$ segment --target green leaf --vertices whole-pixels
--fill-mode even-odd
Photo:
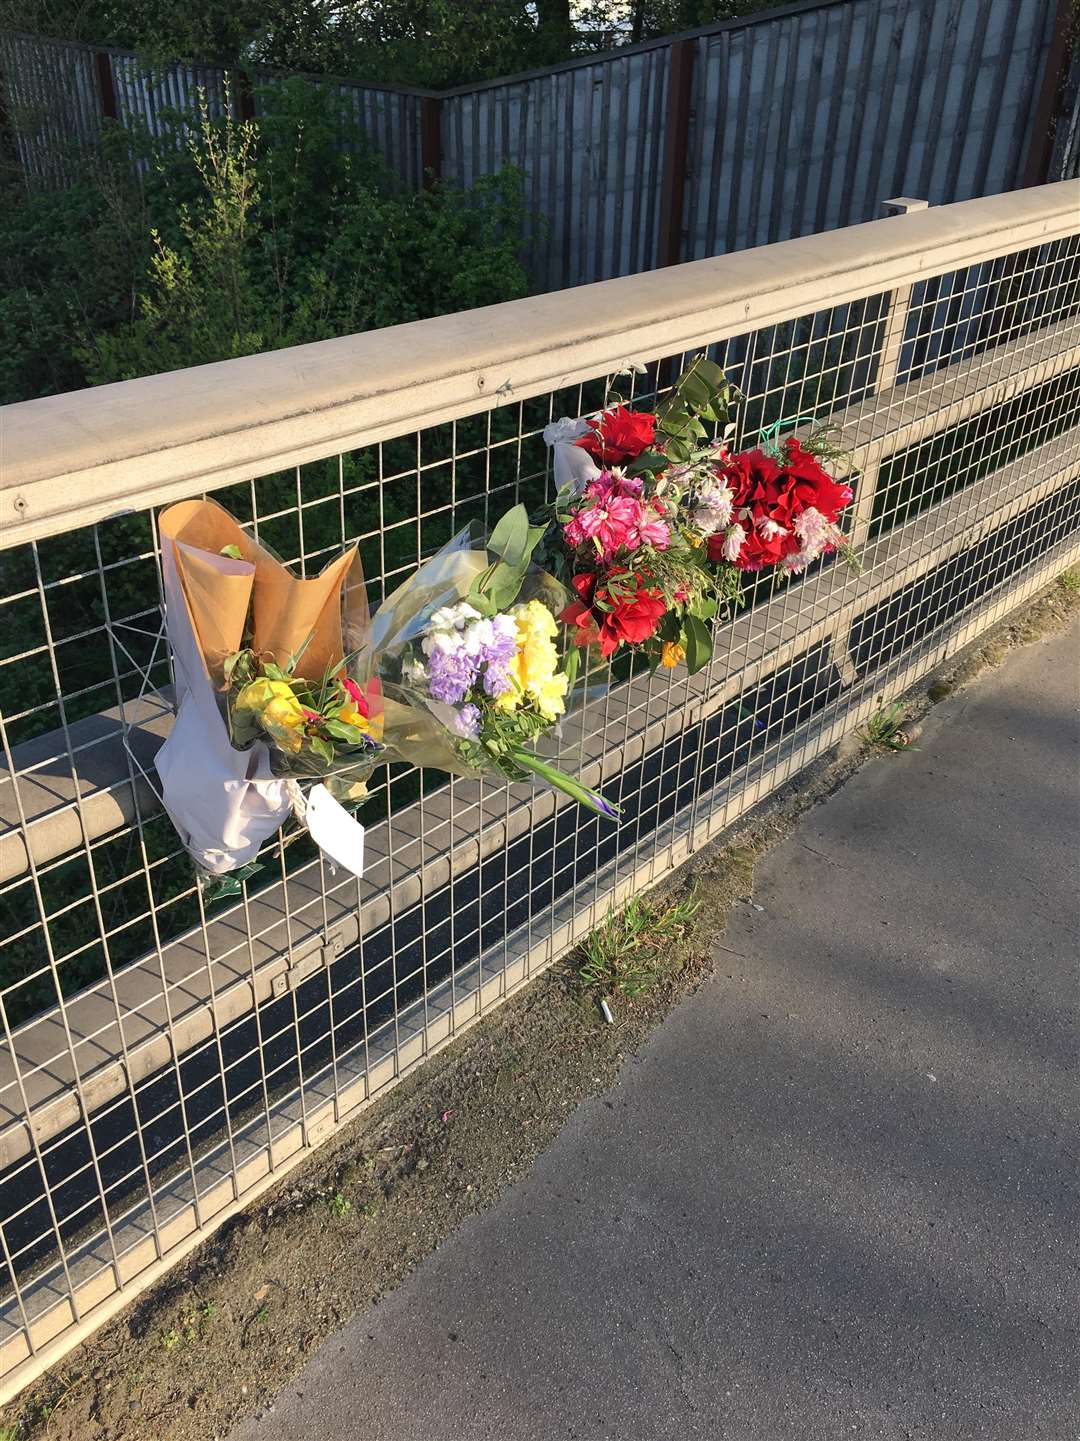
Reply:
[[[665,469],[669,462],[669,457],[658,451],[648,450],[643,452],[625,467],[626,473],[631,476],[635,476],[648,472],[655,472]]]
[[[240,560],[243,558],[240,550],[238,546],[234,544],[230,544],[221,548],[219,554],[224,557]]]
[[[728,384],[727,377],[722,368],[703,355],[698,357],[694,365],[695,374],[715,393]]]
[[[469,604],[473,606],[482,616],[491,617],[496,613],[497,608],[487,593],[474,588],[469,593],[466,598]]]
[[[527,563],[527,561],[519,567],[511,567],[502,563],[497,567],[493,576],[486,586],[486,595],[496,611],[502,611],[514,604],[520,592]]]
[[[667,443],[666,449],[668,459],[677,463],[684,463],[690,459],[693,447],[686,441],[673,436]]]
[[[529,543],[531,531],[527,509],[523,504],[519,504],[502,516],[494,528],[487,549],[513,567],[524,566],[536,542]]]
[[[335,758],[335,751],[330,742],[318,736],[310,737],[310,747],[313,753],[328,764],[332,764]]]
[[[680,392],[693,408],[700,410],[709,404],[713,396],[714,392],[695,371],[689,371],[679,386]]]
[[[366,733],[357,727],[336,719],[325,720],[323,727],[328,734],[351,745],[359,745],[364,743],[367,738]]]
[[[689,673],[693,674],[702,669],[712,657],[712,641],[710,633],[704,622],[690,613],[685,619],[684,626],[686,638],[686,663]]]

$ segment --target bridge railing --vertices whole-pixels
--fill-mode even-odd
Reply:
[[[563,954],[625,895],[653,883],[1080,555],[1080,183],[1071,181],[951,206],[918,210],[831,233],[414,324],[8,407],[3,413],[0,590],[0,1394],[12,1394],[394,1082]],[[177,838],[120,740],[123,716],[149,761],[171,723],[167,707],[136,701],[142,677],[113,641],[120,624],[155,631],[160,618],[156,510],[179,498],[212,493],[297,567],[316,569],[345,542],[358,541],[376,602],[461,523],[549,493],[545,423],[595,409],[615,374],[642,402],[706,346],[745,392],[741,441],[777,419],[812,415],[836,425],[850,449],[862,575],[828,564],[780,588],[757,587],[748,606],[718,632],[714,661],[701,673],[614,674],[585,720],[585,776],[624,807],[618,825],[586,817],[554,796],[395,767],[366,802],[368,867],[362,881],[329,872],[315,851],[271,841],[241,898],[204,907]]]

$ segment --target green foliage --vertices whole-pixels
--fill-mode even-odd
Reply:
[[[346,1219],[353,1209],[353,1203],[349,1198],[339,1191],[327,1200],[327,1208],[332,1218],[339,1221]]]
[[[182,5],[173,0],[0,0],[0,27],[134,49],[150,64],[190,59],[211,63],[275,66],[287,70],[345,75],[358,79],[442,88],[558,63],[573,55],[690,29],[768,8],[762,0],[575,0],[535,0],[345,0],[303,0],[189,0]]]
[[[212,121],[203,108],[188,133],[179,114],[159,141],[108,126],[103,147],[73,161],[75,180],[65,192],[11,194],[0,219],[0,398],[5,402],[288,346],[468,308],[525,294],[526,276],[516,254],[524,216],[520,176],[510,170],[482,180],[470,193],[446,187],[404,195],[380,161],[366,150],[364,133],[307,83],[291,79],[261,93],[259,122]],[[144,184],[132,166],[144,161]]]
[[[620,913],[612,910],[580,946],[578,976],[583,986],[604,996],[616,993],[632,998],[650,988],[662,973],[664,948],[685,938],[700,906],[692,893],[665,908],[647,897],[631,897]]]
[[[895,702],[887,706],[883,705],[871,715],[865,724],[859,728],[857,733],[868,746],[878,750],[900,751],[911,748],[910,738],[903,728],[906,719],[904,708],[900,702]]]

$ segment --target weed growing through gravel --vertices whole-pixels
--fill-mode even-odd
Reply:
[[[692,893],[664,908],[657,902],[646,897],[631,897],[620,913],[612,910],[579,947],[578,975],[583,987],[604,996],[617,993],[627,997],[637,996],[653,985],[663,971],[665,946],[684,937],[700,904]]]
[[[911,749],[909,736],[902,727],[905,720],[904,707],[897,702],[887,706],[881,706],[856,732],[866,744],[876,749],[897,751]]]

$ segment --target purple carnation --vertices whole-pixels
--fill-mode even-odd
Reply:
[[[475,740],[479,734],[481,716],[479,707],[471,703],[467,703],[457,712],[453,723],[456,730],[462,737]]]
[[[475,661],[461,650],[451,650],[435,648],[429,656],[427,662],[429,692],[434,699],[454,705],[463,698],[476,679]]]
[[[499,697],[511,688],[512,683],[505,665],[489,663],[486,668],[483,679],[483,687],[486,694],[494,698]]]
[[[512,683],[507,670],[517,653],[517,624],[510,616],[500,615],[486,626],[481,621],[476,628],[480,642],[476,650],[477,666],[484,665],[483,688],[488,696],[497,697],[509,689]]]

